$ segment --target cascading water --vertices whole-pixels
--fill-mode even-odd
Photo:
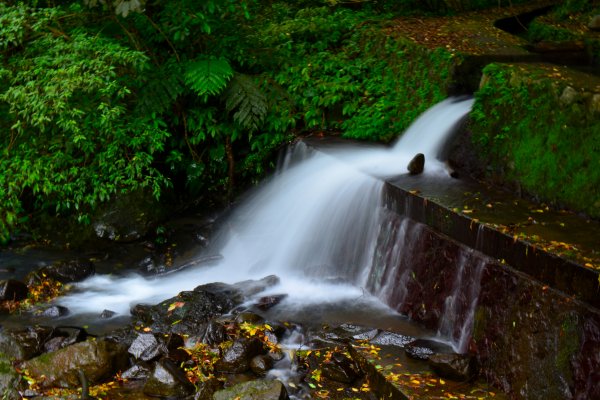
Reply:
[[[382,224],[382,178],[406,173],[406,166],[416,153],[423,153],[426,159],[425,174],[444,174],[444,164],[436,158],[452,129],[469,111],[474,100],[449,99],[434,107],[418,119],[392,148],[381,149],[345,147],[325,152],[317,151],[303,154],[304,161],[294,162],[294,157],[287,158],[283,164],[284,170],[276,174],[248,197],[224,224],[208,253],[220,253],[223,257],[214,264],[151,279],[135,275],[125,277],[97,276],[79,284],[80,291],[58,300],[74,313],[99,313],[106,308],[125,315],[136,303],[155,303],[203,283],[219,281],[231,283],[272,274],[279,276],[282,282],[270,292],[290,294],[284,302],[288,307],[305,307],[314,304],[332,303],[369,297],[363,288],[385,294],[385,287],[374,290],[375,283],[369,281],[376,255],[375,251]],[[373,307],[385,308],[382,304],[369,298]],[[394,257],[398,258],[403,249],[398,247]]]

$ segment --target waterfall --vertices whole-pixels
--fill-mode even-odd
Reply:
[[[395,227],[386,226],[382,198],[383,178],[406,173],[406,166],[416,153],[426,154],[425,174],[446,174],[443,163],[436,159],[453,128],[470,110],[473,100],[448,99],[434,107],[419,118],[392,148],[336,147],[322,151],[310,151],[301,144],[297,152],[284,157],[280,164],[282,169],[249,194],[222,226],[210,248],[198,256],[219,253],[223,258],[215,265],[195,268],[156,278],[145,278],[135,274],[128,276],[95,276],[77,285],[82,290],[57,300],[75,313],[99,313],[105,309],[128,315],[131,306],[138,303],[155,303],[201,284],[216,281],[232,283],[247,279],[256,279],[271,274],[279,276],[282,283],[273,291],[290,294],[284,302],[303,306],[320,303],[352,300],[365,295],[365,288],[386,302],[398,300],[389,298],[391,279],[386,283],[394,265],[412,249],[406,245],[407,238],[418,235],[419,228],[406,221]],[[376,254],[377,241],[387,229],[397,229],[390,236],[391,254]],[[408,263],[395,284],[401,284],[410,272]],[[379,273],[379,281],[373,277]]]

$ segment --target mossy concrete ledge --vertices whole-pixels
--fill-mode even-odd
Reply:
[[[427,225],[466,246],[514,268],[551,287],[588,304],[596,308],[600,308],[599,272],[585,267],[571,260],[546,251],[535,245],[507,234],[465,214],[458,213],[429,199],[387,182],[385,186],[384,201],[387,208],[395,212]]]
[[[432,202],[388,185],[386,193],[387,208],[383,208],[384,224],[379,237],[376,253],[375,268],[369,288],[394,309],[433,330],[439,330],[447,316],[447,299],[452,295],[459,306],[451,313],[452,322],[449,334],[455,342],[465,332],[470,333],[463,350],[475,355],[480,367],[480,374],[490,383],[517,399],[600,399],[600,313],[597,308],[535,279],[448,236],[479,230],[468,228],[472,221],[465,217],[444,209]],[[535,262],[543,258],[522,255],[533,271],[537,268]],[[404,229],[411,237],[402,237],[398,234],[408,222],[413,228]],[[404,248],[406,254],[399,258],[394,255],[395,248]],[[377,282],[384,282],[388,289],[379,292]],[[525,252],[526,245],[521,243],[516,252]],[[483,250],[495,249],[493,245],[488,248],[479,247]],[[583,268],[573,270],[587,273]],[[557,262],[552,257],[548,263]],[[448,233],[441,233],[438,227]]]

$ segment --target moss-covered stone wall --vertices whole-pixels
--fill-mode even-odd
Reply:
[[[600,217],[600,79],[591,75],[549,64],[489,64],[484,70],[472,115],[472,138],[480,159],[488,166],[487,177],[497,182],[511,185],[517,190],[554,205],[584,212],[593,217]]]

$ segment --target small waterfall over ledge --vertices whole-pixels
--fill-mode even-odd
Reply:
[[[58,300],[75,313],[99,313],[106,308],[127,315],[131,306],[138,303],[154,303],[204,283],[219,281],[230,283],[276,274],[282,281],[272,292],[289,294],[284,303],[289,306],[306,307],[315,304],[351,301],[364,295],[365,290],[389,306],[402,312],[410,297],[414,297],[414,253],[423,251],[422,226],[407,218],[391,219],[383,204],[383,178],[406,173],[406,166],[416,153],[424,153],[426,161],[424,174],[439,175],[448,174],[437,157],[453,128],[470,110],[473,100],[448,99],[429,110],[412,125],[394,147],[385,149],[342,146],[323,151],[308,151],[299,144],[301,155],[291,154],[285,158],[280,171],[251,193],[232,214],[222,227],[208,253],[222,255],[222,259],[215,265],[185,270],[178,273],[151,279],[133,275],[125,277],[96,276],[80,284],[81,291]],[[449,340],[457,350],[463,351],[470,327],[459,327],[465,335],[455,335],[456,317],[442,316],[439,334]],[[466,313],[457,307],[459,295],[465,282],[471,279],[461,273],[454,280],[461,283],[449,295],[445,314]],[[477,290],[473,290],[471,305],[475,305]]]

